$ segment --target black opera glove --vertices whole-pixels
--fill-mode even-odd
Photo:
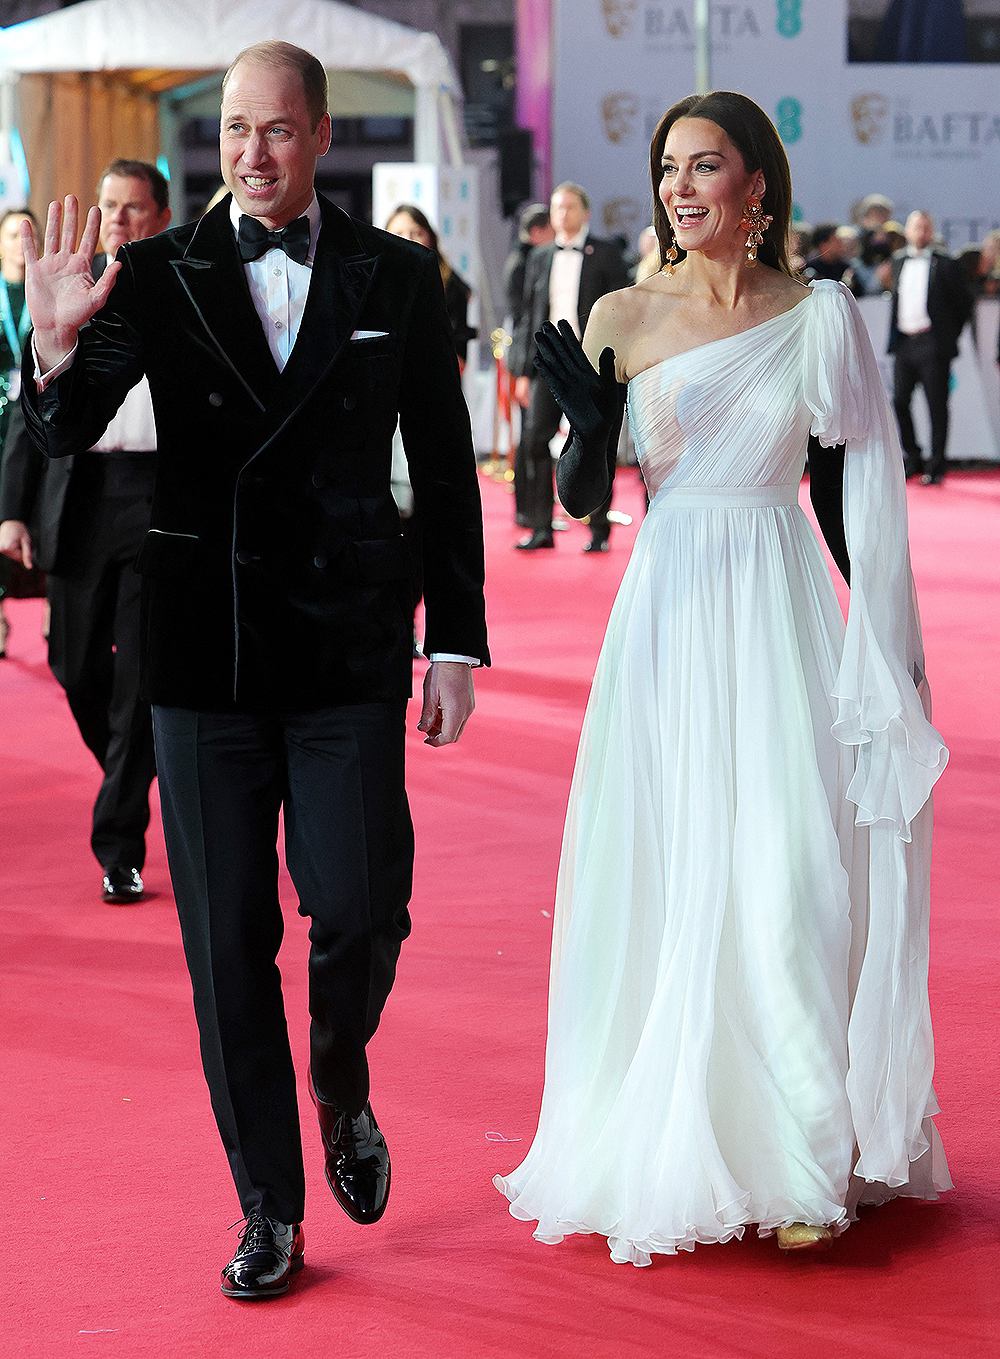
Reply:
[[[535,367],[544,380],[575,431],[587,442],[603,433],[606,437],[618,415],[620,399],[615,371],[615,352],[608,346],[600,354],[599,371],[595,371],[580,342],[568,321],[562,320],[557,328],[547,320],[535,336],[536,350]]]

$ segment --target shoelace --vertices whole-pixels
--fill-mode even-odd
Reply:
[[[230,1226],[230,1230],[244,1220],[245,1224],[239,1234],[240,1245],[238,1254],[248,1254],[261,1248],[268,1249],[275,1247],[275,1224],[263,1214],[255,1213],[248,1218],[239,1219]]]

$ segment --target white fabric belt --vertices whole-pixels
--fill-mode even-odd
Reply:
[[[740,487],[661,487],[650,507],[713,509],[758,508],[798,505],[798,482],[794,484]]]

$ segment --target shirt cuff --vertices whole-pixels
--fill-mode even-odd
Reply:
[[[433,653],[428,656],[429,663],[442,662],[448,662],[465,663],[474,668],[482,666],[479,658],[465,655],[446,653]]]
[[[51,369],[43,374],[39,374],[40,366],[36,349],[34,335],[32,335],[31,346],[35,369],[35,378],[36,388],[39,393],[43,392],[51,382],[70,367],[77,351],[78,343],[74,345],[72,350]]]

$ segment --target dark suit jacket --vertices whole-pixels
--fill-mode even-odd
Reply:
[[[972,311],[973,298],[964,273],[958,262],[943,252],[933,251],[931,255],[927,305],[935,349],[939,358],[951,360],[957,355],[959,336]],[[908,253],[903,249],[894,254],[891,262],[893,283],[891,316],[888,352],[895,353],[900,339],[897,323],[898,289],[901,270]]]
[[[524,280],[523,307],[509,354],[509,367],[512,375],[536,377],[533,362],[535,351],[534,334],[549,317],[549,284],[552,262],[557,248],[553,242],[534,248],[528,256]],[[629,286],[629,275],[621,250],[615,243],[587,236],[581,270],[578,305],[580,334],[584,332],[591,309],[597,300],[605,294]]]
[[[82,331],[75,363],[39,396],[27,354],[24,407],[31,436],[51,458],[92,447],[129,389],[147,374],[158,428],[157,478],[149,533],[136,563],[143,580],[143,691],[152,703],[201,710],[301,711],[342,703],[392,700],[410,695],[412,642],[410,561],[390,487],[391,446],[398,413],[423,524],[427,649],[488,659],[485,635],[482,526],[474,453],[436,257],[424,248],[361,224],[321,197],[322,224],[306,307],[290,361],[279,375],[251,298],[231,225],[228,198],[199,221],[121,248],[122,267],[107,305]],[[356,330],[384,333],[353,340]]]

